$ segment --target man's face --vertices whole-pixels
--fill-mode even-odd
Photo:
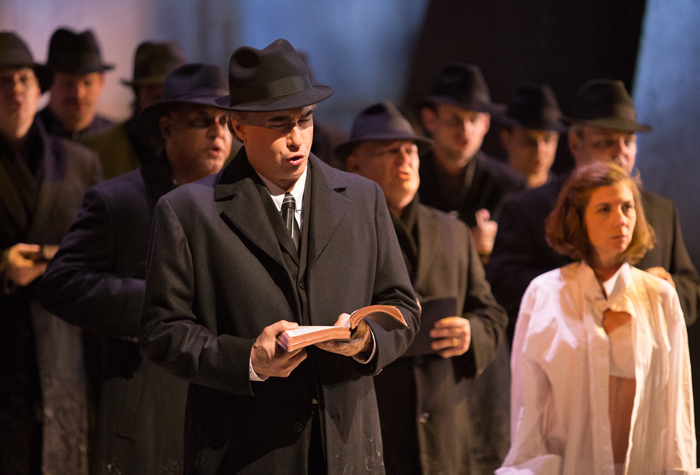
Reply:
[[[415,143],[409,140],[399,140],[395,141],[367,141],[357,145],[347,160],[347,170],[358,174],[374,181],[382,188],[389,208],[395,215],[400,216],[401,212],[412,200],[420,184],[419,173],[419,160],[418,149]]]
[[[501,137],[502,144],[508,155],[508,162],[511,167],[526,177],[542,174],[547,174],[554,161],[558,143],[559,133],[552,131],[529,129],[518,126],[502,130]]]
[[[33,122],[41,92],[38,82],[32,69],[28,68],[1,68],[0,73],[0,131],[7,139],[12,140],[24,137]]]
[[[229,113],[211,106],[188,104],[172,108],[169,115],[160,118],[160,130],[166,142],[166,153],[171,164],[174,176],[178,184],[182,184],[192,182],[219,171],[230,154],[232,141],[232,136],[228,128]]]
[[[315,106],[280,111],[247,113],[243,120],[232,120],[233,127],[238,137],[244,144],[249,162],[258,173],[285,190],[290,190],[305,171],[313,139],[313,110]]]
[[[435,152],[439,159],[450,162],[461,167],[465,166],[481,147],[485,135],[488,131],[490,126],[490,114],[466,110],[450,104],[437,104],[434,111],[425,107],[422,112],[423,123],[435,142]]]
[[[49,107],[51,111],[60,121],[67,130],[78,131],[88,127],[95,117],[97,102],[104,85],[104,73],[96,72],[83,75],[78,75],[60,72],[55,74],[55,79],[51,89],[51,93]]]
[[[595,162],[614,162],[629,173],[634,167],[637,152],[636,137],[635,133],[616,131],[602,128],[583,126],[581,137],[572,130],[569,134],[569,141],[571,152],[575,159],[576,165],[580,166]]]

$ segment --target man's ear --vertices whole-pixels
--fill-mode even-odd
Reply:
[[[434,133],[436,127],[437,117],[435,111],[428,107],[423,107],[420,114],[423,125],[428,132],[432,134]]]
[[[482,118],[484,126],[484,135],[489,131],[491,122],[491,117],[489,113],[482,113]]]
[[[242,121],[231,118],[231,130],[236,137],[242,142],[245,143],[246,137],[245,125]]]
[[[166,139],[170,137],[172,133],[172,122],[171,117],[167,116],[161,116],[158,121],[159,130],[162,137]]]
[[[359,168],[359,161],[357,156],[353,154],[352,154],[347,157],[346,162],[346,170],[351,173],[358,173]]]

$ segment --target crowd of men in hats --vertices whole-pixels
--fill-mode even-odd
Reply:
[[[334,89],[315,83],[302,56],[282,38],[264,48],[240,47],[230,56],[228,81],[218,66],[187,62],[177,42],[144,42],[136,48],[132,79],[121,81],[134,92],[132,115],[117,125],[97,114],[96,103],[112,65],[104,62],[94,32],[60,28],[51,36],[47,64],[38,63],[16,32],[0,33],[0,474],[317,473],[490,473],[506,454],[495,446],[508,441],[507,398],[493,379],[508,373],[508,349],[523,292],[534,277],[570,262],[547,246],[543,226],[567,177],[550,173],[560,134],[566,132],[576,165],[613,161],[632,174],[636,157],[636,133],[652,130],[637,121],[634,105],[621,81],[597,80],[583,84],[573,116],[563,117],[550,86],[521,84],[508,107],[493,103],[479,67],[455,62],[442,66],[418,111],[425,137],[419,134],[392,102],[366,106],[356,117],[349,137],[319,137],[314,127],[315,105],[331,97]],[[645,209],[658,244],[636,266],[670,282],[677,290],[688,325],[696,319],[700,294],[700,278],[687,253],[674,203],[642,188]],[[389,331],[369,319],[360,323],[350,341],[329,341],[284,353],[276,342],[281,333],[306,325],[341,325],[354,310],[374,304],[395,306],[407,328]],[[490,157],[480,149],[492,119],[499,123],[506,161]],[[51,92],[46,109],[36,111],[42,93]],[[311,150],[321,140],[326,153],[320,159]]]

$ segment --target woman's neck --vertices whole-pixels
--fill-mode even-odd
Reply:
[[[597,262],[592,265],[591,266],[598,281],[601,284],[606,281],[613,277],[619,269],[623,263],[622,261],[617,261],[604,264],[600,262]]]

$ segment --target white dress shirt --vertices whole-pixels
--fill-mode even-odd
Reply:
[[[610,340],[602,325],[602,312],[611,306],[632,315],[631,338],[636,386],[627,456],[622,472],[629,475],[700,474],[696,467],[696,449],[691,378],[686,328],[677,294],[669,283],[625,263],[607,286],[612,289],[607,300],[592,270],[585,262],[568,265],[537,277],[529,286],[524,296],[516,326],[512,353],[511,448],[497,475],[529,474],[554,475],[615,475],[608,408],[610,364]]]

